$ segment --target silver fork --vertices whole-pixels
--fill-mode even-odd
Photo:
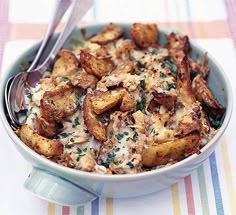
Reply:
[[[63,29],[50,53],[44,62],[36,68],[32,66],[31,70],[17,74],[11,82],[10,78],[7,82],[5,89],[5,100],[8,114],[14,128],[20,127],[25,121],[27,109],[25,105],[25,92],[29,87],[33,87],[37,84],[44,74],[48,67],[55,58],[60,49],[64,43],[75,27],[79,19],[83,17],[87,11],[92,5],[92,0],[73,0],[69,9],[69,16],[65,24]],[[44,46],[41,51],[43,51],[45,46]],[[62,1],[68,2],[67,0]]]

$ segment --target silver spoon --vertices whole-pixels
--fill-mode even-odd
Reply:
[[[73,0],[73,1],[70,7],[70,11],[69,16],[63,29],[50,53],[44,62],[36,68],[30,71],[26,72],[22,72],[16,75],[12,82],[9,78],[5,90],[5,96],[7,95],[6,107],[13,126],[17,128],[21,126],[25,122],[26,116],[27,108],[25,104],[25,95],[26,89],[36,86],[39,81],[42,77],[48,67],[55,58],[56,54],[57,54],[64,43],[73,30],[77,23],[79,19],[83,17],[88,10],[92,5],[92,0]]]

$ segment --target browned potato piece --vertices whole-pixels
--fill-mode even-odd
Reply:
[[[115,91],[98,92],[94,95],[93,96],[91,100],[91,105],[92,109],[96,114],[100,114],[105,112],[115,106],[119,103],[121,102],[123,95],[124,91],[120,90],[113,90]]]
[[[92,134],[97,140],[101,142],[105,142],[107,140],[106,133],[106,129],[105,125],[100,122],[96,117],[96,116],[91,107],[91,104],[92,94],[87,94],[84,99],[83,106],[83,110],[84,120],[90,134]]]
[[[98,79],[93,75],[87,73],[83,71],[81,71],[70,79],[72,79],[72,84],[75,86],[80,87],[84,89],[90,88],[94,89],[95,88],[98,81]]]
[[[106,75],[113,70],[114,66],[114,64],[110,57],[96,57],[88,52],[87,50],[82,50],[80,54],[80,61],[82,66],[85,70],[88,73],[96,76],[99,78],[101,78]]]
[[[177,100],[177,96],[175,95],[169,95],[165,93],[159,93],[155,92],[154,95],[154,100],[159,104],[163,105],[169,110],[173,110],[175,106]]]
[[[193,89],[193,91],[198,101],[201,102],[203,107],[206,111],[206,112],[210,112],[215,116],[219,114],[221,115],[225,112],[225,108],[220,104],[218,102],[214,97],[212,93],[208,87],[206,82],[203,78],[202,76],[198,75],[194,78],[192,85]]]
[[[111,73],[113,75],[125,74],[133,72],[136,66],[136,63],[131,61],[127,61],[129,62],[126,62],[122,64],[117,66]]]
[[[189,66],[188,58],[186,55],[181,62],[181,63],[179,66],[178,71],[179,71],[177,79],[177,88],[179,92],[179,97],[180,95],[181,100],[186,107],[192,107],[192,106],[196,101],[195,97],[192,90],[190,77]]]
[[[63,144],[62,144],[56,140],[53,139],[53,140],[48,139],[40,135],[33,131],[33,130],[29,125],[25,124],[20,128],[19,134],[22,141],[31,148],[38,153],[47,157],[52,157],[61,155],[63,152]]]
[[[130,32],[131,36],[137,45],[142,48],[146,48],[156,43],[157,41],[158,33],[157,29],[157,25],[155,24],[149,24],[135,23],[131,25]]]
[[[111,23],[104,28],[97,34],[90,39],[91,42],[97,43],[103,45],[107,44],[116,40],[123,34],[123,29],[120,27],[112,23]]]
[[[54,67],[52,73],[52,78],[61,77],[68,77],[74,74],[78,69],[79,62],[78,61],[76,57],[71,51],[66,49],[62,49],[60,52],[60,58],[55,62]]]
[[[191,70],[191,74],[192,72],[202,75],[205,80],[207,78],[210,71],[209,67],[207,66],[208,62],[207,52],[206,54],[205,52],[204,57],[202,61],[198,60],[194,61],[191,59],[189,59]]]
[[[129,91],[124,91],[124,92],[121,105],[120,108],[121,111],[129,111],[133,109],[136,105],[136,101],[134,96],[132,96],[134,95],[128,92]]]
[[[105,112],[114,107],[120,103],[121,103],[120,110],[122,111],[126,111],[130,110],[135,107],[136,103],[134,96],[128,92],[124,89],[117,89],[117,90],[102,92],[98,92],[94,95],[93,96],[91,100],[91,105],[92,109],[96,114],[100,114]]]
[[[54,137],[56,135],[59,128],[59,125],[55,122],[50,122],[50,123],[46,121],[43,117],[36,117],[35,119],[35,123],[34,127],[38,134],[45,137],[50,138]]]
[[[165,165],[171,162],[179,161],[190,155],[195,153],[198,152],[200,143],[200,135],[196,132],[194,132],[184,137],[166,142],[163,143],[158,145],[154,145],[146,149],[142,152],[143,165],[147,167],[152,167],[160,165]]]
[[[176,63],[180,63],[186,54],[187,55],[190,51],[190,47],[189,40],[188,36],[183,36],[179,34],[173,32],[169,34],[167,39],[168,41],[168,42],[166,46],[169,51],[170,56],[172,57],[175,62]]]
[[[43,118],[47,119],[48,122],[52,122],[55,121],[59,122],[64,118],[71,115],[76,111],[77,107],[76,103],[77,101],[75,93],[73,88],[71,85],[67,84],[56,88],[55,90],[51,91],[46,91],[43,96],[41,100],[41,113]]]

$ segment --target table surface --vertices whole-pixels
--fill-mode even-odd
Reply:
[[[142,197],[127,199],[97,199],[91,203],[77,207],[71,207],[56,205],[40,199],[23,189],[23,184],[31,170],[31,166],[18,154],[0,122],[0,133],[1,137],[0,164],[1,173],[0,180],[0,215],[9,215],[21,214],[28,215],[51,215],[60,214],[64,215],[103,214],[111,215],[116,214],[163,214],[167,215],[190,214],[236,214],[236,158],[235,153],[236,149],[235,140],[236,122],[235,118],[236,114],[234,109],[229,126],[213,154],[196,170],[179,182],[160,192]],[[94,5],[80,23],[109,22],[156,22],[158,26],[178,29],[187,34],[202,47],[206,49],[216,58],[230,78],[234,94],[234,105],[236,100],[236,84],[232,81],[236,79],[236,5],[236,0],[144,0],[94,0]],[[33,43],[43,36],[53,8],[54,1],[42,0],[38,1],[26,0],[0,0],[0,63],[1,73],[5,72],[8,65]]]

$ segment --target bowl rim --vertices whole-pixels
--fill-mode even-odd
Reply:
[[[0,107],[0,116],[2,123],[8,134],[15,144],[19,147],[25,152],[34,158],[38,162],[43,164],[43,166],[47,166],[50,170],[66,174],[77,176],[82,178],[105,181],[133,181],[142,180],[143,178],[160,175],[171,171],[179,168],[187,164],[191,164],[191,161],[200,156],[196,153],[174,164],[157,169],[152,170],[144,172],[131,174],[116,175],[100,174],[92,172],[88,172],[67,167],[61,165],[56,163],[37,153],[20,140],[20,139],[14,132],[10,126],[4,113],[4,103]],[[198,45],[190,39],[190,46],[198,51],[203,53],[207,52],[208,56],[219,70],[222,76],[225,83],[227,83],[224,91],[228,99],[228,103],[224,120],[221,126],[217,132],[211,140],[200,150],[201,154],[211,149],[217,142],[223,134],[229,123],[232,114],[233,106],[233,94],[229,79],[221,66],[215,59],[212,55],[203,48]],[[19,58],[18,57],[15,61],[11,62],[7,68],[6,67],[6,72],[2,72],[1,76],[0,97],[1,101],[4,101],[4,91],[9,71],[11,70]],[[105,22],[103,23],[83,24],[76,27],[76,29],[83,28],[93,28],[97,27],[102,28],[109,23]],[[41,43],[42,39],[36,42],[23,52],[22,52],[20,56],[24,56],[31,50]],[[178,32],[181,31],[170,28],[158,28],[158,32],[159,31],[165,34],[171,31]],[[133,23],[119,23],[113,22],[122,27],[128,27]],[[34,166],[33,164],[30,165]]]

